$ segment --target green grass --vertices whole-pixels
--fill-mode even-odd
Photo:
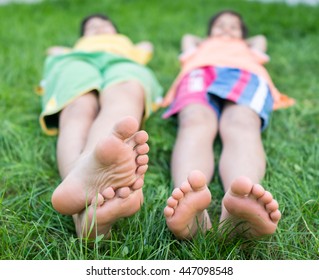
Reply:
[[[318,7],[297,6],[289,7],[282,4],[264,4],[243,1],[179,0],[148,1],[144,0],[90,1],[50,1],[35,5],[16,5],[0,6],[0,214],[0,259],[153,259],[229,259],[233,260],[254,259],[295,259],[302,260],[319,258],[319,201],[318,197],[319,177],[319,138],[318,128],[319,120],[318,75],[319,55],[318,50],[319,42]],[[114,226],[110,240],[98,240],[93,244],[82,242],[76,237],[71,217],[60,215],[53,210],[50,201],[51,194],[60,180],[56,165],[55,150],[56,138],[43,135],[38,124],[38,117],[40,110],[40,99],[33,92],[41,77],[46,47],[56,44],[72,45],[78,36],[78,24],[82,17],[93,12],[105,12],[111,16],[124,34],[129,34],[134,41],[149,39],[156,45],[155,57],[150,64],[164,88],[168,89],[179,69],[177,58],[181,36],[187,32],[204,36],[208,16],[223,8],[232,8],[242,13],[249,27],[251,35],[262,33],[269,39],[269,53],[272,59],[268,68],[278,88],[297,99],[297,105],[291,109],[274,112],[269,128],[262,134],[267,156],[267,173],[263,182],[279,201],[282,215],[278,230],[275,235],[259,240],[230,240],[216,233],[220,211],[220,204],[223,194],[217,174],[209,186],[214,196],[210,210],[213,224],[213,230],[204,236],[200,234],[191,241],[177,241],[167,229],[162,213],[167,198],[171,192],[170,157],[176,133],[176,121],[172,119],[168,121],[161,120],[161,111],[153,115],[145,125],[150,135],[150,167],[145,180],[145,203],[139,212],[131,218],[121,220]],[[221,148],[219,142],[216,147],[217,159]]]

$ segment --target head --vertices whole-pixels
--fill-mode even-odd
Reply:
[[[221,37],[238,38],[236,39],[242,38],[246,38],[248,30],[240,14],[236,12],[230,10],[226,10],[218,13],[211,18],[208,25],[208,36],[217,37]]]
[[[118,33],[118,30],[114,23],[110,20],[110,18],[102,14],[93,14],[91,15],[86,17],[82,20],[81,25],[80,35],[83,36],[91,36],[103,34],[114,34]]]

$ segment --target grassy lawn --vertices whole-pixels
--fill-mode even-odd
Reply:
[[[295,259],[302,260],[319,258],[319,130],[319,81],[318,76],[319,54],[319,27],[318,23],[319,7],[297,6],[290,7],[283,4],[265,4],[244,1],[178,0],[147,1],[143,0],[92,1],[88,0],[56,0],[33,5],[14,4],[0,7],[0,230],[0,259],[153,259],[229,259],[234,260],[257,259],[271,260],[278,259]],[[170,157],[176,133],[176,120],[161,120],[162,111],[156,112],[145,125],[150,137],[150,167],[146,177],[144,190],[145,202],[140,211],[132,217],[115,223],[110,240],[98,240],[93,244],[82,242],[76,237],[71,217],[58,214],[51,206],[50,197],[55,187],[60,182],[55,155],[56,137],[44,136],[38,124],[38,116],[40,112],[40,98],[34,93],[34,89],[40,80],[46,48],[52,45],[72,45],[77,38],[80,19],[90,13],[105,12],[116,22],[121,32],[130,35],[134,42],[147,39],[153,42],[156,48],[155,56],[150,64],[164,88],[168,88],[179,70],[178,59],[180,37],[187,32],[204,36],[207,22],[210,15],[224,8],[231,8],[240,12],[246,20],[251,35],[262,33],[268,37],[271,62],[267,67],[277,87],[297,100],[297,105],[292,108],[274,112],[269,128],[263,134],[268,166],[263,183],[273,194],[279,202],[282,216],[276,235],[258,240],[228,240],[216,233],[223,193],[217,173],[209,186],[213,196],[210,212],[213,224],[212,231],[205,235],[199,235],[191,241],[177,241],[167,229],[162,213],[167,198],[171,192]],[[219,141],[216,146],[217,162],[221,146]]]

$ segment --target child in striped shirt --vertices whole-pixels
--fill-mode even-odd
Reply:
[[[272,110],[293,105],[294,100],[279,92],[273,83],[266,69],[261,65],[269,60],[266,54],[266,38],[261,35],[246,39],[247,29],[240,14],[227,10],[219,13],[211,18],[208,28],[208,37],[204,40],[192,35],[185,35],[182,40],[181,71],[164,99],[163,106],[170,106],[164,114],[164,119],[177,114],[179,126],[177,137],[172,157],[172,175],[175,188],[167,201],[164,213],[168,227],[177,238],[186,239],[193,237],[200,230],[204,232],[212,227],[207,209],[211,201],[211,195],[206,183],[211,180],[214,172],[214,159],[213,146],[216,136],[220,135],[223,146],[219,164],[219,173],[225,192],[222,202],[221,227],[226,222],[238,233],[247,236],[261,236],[274,233],[281,216],[278,204],[270,192],[266,191],[260,183],[265,173],[266,165],[265,155],[260,132],[266,128]]]

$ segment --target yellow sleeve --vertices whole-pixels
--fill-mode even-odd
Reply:
[[[135,47],[132,50],[132,59],[133,59],[137,62],[144,65],[148,63],[151,59],[153,55],[154,54],[150,51],[145,50],[141,48]]]

